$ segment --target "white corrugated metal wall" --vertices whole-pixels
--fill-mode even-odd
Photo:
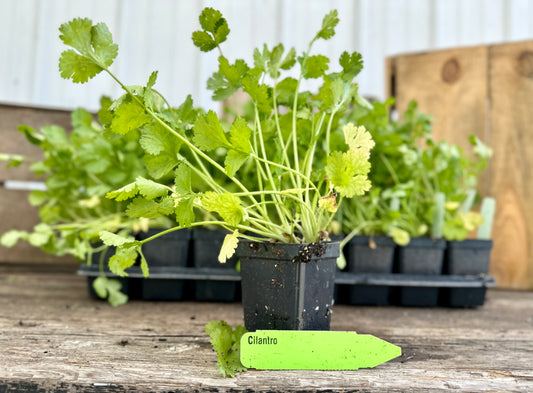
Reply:
[[[89,17],[95,22],[103,21],[108,25],[120,49],[112,70],[127,84],[144,84],[152,70],[159,70],[158,87],[176,106],[190,93],[198,105],[215,108],[205,87],[206,80],[216,68],[216,53],[204,54],[194,47],[190,38],[193,31],[198,28],[198,16],[204,5],[220,9],[228,21],[232,33],[223,47],[226,57],[251,59],[252,49],[265,43],[272,45],[282,41],[286,47],[293,46],[300,52],[319,27],[324,14],[334,8],[338,9],[341,21],[334,39],[316,46],[315,50],[336,59],[343,50],[362,52],[366,67],[359,78],[360,90],[365,95],[384,98],[384,57],[394,54],[459,46],[533,39],[533,1],[525,0],[228,0],[0,0],[0,102],[71,109],[78,106],[95,109],[101,94],[116,96],[121,93],[109,78],[102,75],[90,81],[87,86],[75,85],[60,78],[57,66],[59,55],[64,48],[58,37],[58,25],[75,17]]]

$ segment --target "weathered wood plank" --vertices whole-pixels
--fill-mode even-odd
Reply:
[[[533,41],[520,43],[492,46],[490,51],[491,69],[490,88],[491,110],[490,114],[491,130],[491,145],[495,151],[491,163],[490,194],[497,199],[497,212],[494,223],[494,247],[492,255],[496,263],[491,265],[491,271],[502,286],[521,288],[533,288],[533,212],[530,207],[533,202],[533,181],[531,177],[531,169],[533,165],[533,135],[530,128],[533,121]]]
[[[394,81],[394,86],[389,85],[388,96],[395,94],[397,101],[396,106],[400,114],[404,112],[410,100],[414,99],[418,101],[420,111],[434,116],[433,131],[436,140],[443,140],[460,145],[469,151],[468,135],[474,134],[486,141],[486,128],[487,106],[488,47],[484,46],[461,48],[398,56],[390,59],[391,65],[386,68],[393,73]]]
[[[241,304],[224,304],[180,302],[132,302],[120,308],[112,308],[105,303],[88,298],[84,278],[63,274],[30,274],[10,273],[8,268],[0,269],[0,363],[0,391],[18,392],[27,389],[34,391],[100,392],[131,391],[139,392],[226,391],[334,391],[417,392],[454,390],[459,391],[533,391],[533,351],[530,344],[533,340],[533,292],[489,291],[485,306],[475,310],[382,308],[342,306],[335,306],[332,324],[332,330],[350,330],[375,335],[401,346],[403,350],[402,357],[373,369],[343,372],[327,371],[248,371],[233,379],[223,379],[216,373],[216,359],[204,330],[204,324],[213,319],[223,319],[234,325],[243,323]]]

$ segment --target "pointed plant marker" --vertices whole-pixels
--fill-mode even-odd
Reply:
[[[241,339],[241,362],[245,367],[258,369],[297,370],[355,370],[361,368],[371,368],[395,358],[401,355],[401,348],[371,335],[360,335],[354,332],[314,331],[262,330],[244,334]]]

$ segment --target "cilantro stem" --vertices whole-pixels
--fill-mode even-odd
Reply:
[[[290,165],[290,161],[288,157],[285,144],[281,130],[281,127],[279,121],[279,117],[277,99],[277,89],[276,91],[277,83],[277,78],[274,83],[273,90],[273,101],[274,115],[278,139],[280,143],[282,154],[283,162],[288,166]],[[297,184],[294,175],[290,172],[289,174],[294,187],[297,187]]]
[[[259,119],[259,114],[258,110],[257,105],[254,104],[254,108],[256,121],[256,125],[258,130],[258,137],[261,149],[261,153],[265,161],[265,168],[267,176],[273,191],[277,191],[277,188],[273,178],[272,173],[270,166],[268,158],[265,147],[262,129]],[[282,214],[280,207],[281,201],[275,195],[276,202],[275,207],[283,226],[288,226],[288,222],[284,214]],[[276,195],[276,193],[272,194]]]

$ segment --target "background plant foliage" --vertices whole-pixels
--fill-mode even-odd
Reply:
[[[469,138],[473,152],[465,152],[458,146],[443,141],[435,142],[431,134],[431,117],[418,111],[416,100],[411,102],[399,121],[390,121],[390,107],[395,103],[392,98],[384,102],[373,102],[372,108],[364,107],[355,108],[350,112],[348,120],[365,126],[370,132],[375,143],[371,158],[372,170],[369,176],[374,188],[366,195],[355,197],[347,201],[338,216],[342,231],[350,235],[345,241],[355,234],[374,235],[391,235],[399,245],[406,245],[411,237],[423,236],[443,237],[449,240],[464,240],[468,234],[482,223],[481,215],[471,209],[480,198],[477,192],[478,180],[493,152],[474,135]]]

